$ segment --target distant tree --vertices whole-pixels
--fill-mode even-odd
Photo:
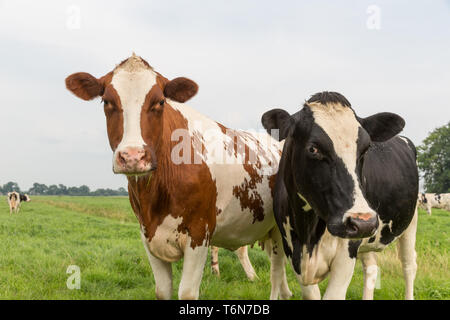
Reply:
[[[126,189],[122,187],[117,190],[100,188],[94,191],[90,191],[89,187],[85,185],[78,187],[75,186],[71,187],[67,187],[63,184],[46,186],[46,184],[34,183],[32,187],[26,192],[32,195],[59,195],[82,196],[109,196],[128,195]],[[18,184],[14,182],[10,182],[1,187],[0,185],[0,193],[4,192],[3,189],[8,190],[13,190],[20,191]]]
[[[60,195],[67,195],[68,193],[67,187],[65,185],[61,184],[58,185],[59,189]]]
[[[127,196],[128,194],[128,192],[125,188],[121,187],[118,189],[118,193],[120,193],[117,195],[122,195]]]
[[[31,195],[46,195],[48,191],[48,187],[44,184],[36,183],[34,183],[32,187],[29,189],[28,193]]]
[[[84,185],[83,185],[79,187],[79,191],[80,195],[89,195],[90,193],[90,188],[88,186]]]
[[[418,165],[423,174],[424,180],[424,185],[426,192],[437,193],[446,193],[450,192],[450,122],[445,125],[434,130],[428,136],[418,148]]]
[[[59,189],[57,185],[51,185],[48,187],[47,194],[50,195],[59,195],[60,193],[59,194]]]
[[[2,193],[6,194],[6,193],[14,191],[21,192],[20,188],[18,184],[18,183],[10,181],[3,185],[2,189]]]

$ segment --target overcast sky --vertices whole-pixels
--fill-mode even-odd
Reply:
[[[135,51],[166,77],[186,76],[198,82],[200,89],[189,105],[226,126],[243,129],[261,129],[260,120],[262,113],[274,107],[283,107],[293,114],[311,94],[325,90],[337,91],[345,95],[360,117],[387,110],[397,113],[406,119],[404,134],[419,145],[431,130],[450,121],[450,0],[422,1],[278,1],[198,1],[36,1],[0,0],[0,147],[0,184],[15,180],[25,190],[34,183],[77,185],[86,184],[93,189],[126,187],[126,178],[112,174],[112,153],[108,144],[104,114],[99,100],[85,102],[76,98],[64,88],[64,80],[70,73],[85,71],[99,77],[112,70],[114,66]]]

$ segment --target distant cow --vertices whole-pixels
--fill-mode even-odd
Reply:
[[[449,211],[450,211],[450,193],[419,193],[418,196],[418,206],[427,211],[428,215],[431,215],[432,211],[431,209],[434,208],[443,209]]]
[[[357,255],[362,259],[364,273],[365,298],[372,296],[365,291],[372,290],[377,274],[375,255],[370,251],[380,251],[395,239],[399,239],[399,255],[402,262],[406,285],[406,299],[413,299],[413,285],[417,267],[415,248],[417,217],[418,170],[416,164],[416,151],[412,142],[407,138],[395,136],[404,128],[404,119],[392,113],[381,113],[365,118],[358,117],[345,97],[338,93],[323,92],[314,95],[306,102],[300,111],[292,115],[281,109],[275,109],[263,114],[262,123],[267,130],[278,129],[280,139],[285,139],[284,147],[275,186],[274,203],[275,218],[282,234],[284,249],[301,284],[304,298],[319,299],[320,293],[317,284],[329,274],[329,280],[324,299],[345,299],[348,286],[351,280]]]
[[[263,169],[267,166],[277,169],[281,151],[282,144],[265,133],[259,134],[230,129],[183,104],[197,93],[198,85],[191,80],[183,77],[170,80],[155,71],[145,60],[133,54],[105,76],[97,78],[87,73],[75,73],[66,78],[66,88],[83,100],[91,100],[99,96],[103,99],[108,138],[113,152],[113,172],[127,175],[130,203],[141,227],[141,236],[151,264],[156,284],[156,298],[169,300],[172,296],[172,263],[184,258],[182,274],[178,292],[179,299],[197,299],[209,245],[235,250],[240,247],[262,239],[273,241],[273,248],[281,247],[281,237],[273,216],[272,195],[276,170],[270,174]],[[271,299],[291,297],[286,280],[283,251],[278,250],[271,255],[271,278],[272,284]]]
[[[31,201],[30,197],[26,194],[21,194],[17,192],[13,191],[8,193],[7,196],[10,209],[10,214],[14,213],[18,213],[20,211],[21,203],[22,202],[27,202]]]

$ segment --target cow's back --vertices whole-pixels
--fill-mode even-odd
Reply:
[[[185,105],[170,102],[187,120],[190,132],[203,146],[201,158],[207,165],[217,188],[216,209],[216,227],[211,239],[212,245],[234,249],[262,238],[275,226],[272,197],[273,187],[281,153],[282,144],[265,133],[263,134],[229,129],[214,121]]]

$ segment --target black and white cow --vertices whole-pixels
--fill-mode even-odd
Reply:
[[[415,247],[417,218],[416,204],[418,188],[418,172],[416,164],[416,151],[412,142],[407,138],[396,136],[404,127],[404,119],[392,113],[381,113],[365,118],[358,118],[345,97],[338,93],[324,92],[313,95],[300,111],[292,115],[281,109],[275,109],[265,113],[261,119],[266,130],[278,129],[280,140],[285,139],[284,147],[275,186],[274,205],[275,217],[283,237],[284,250],[291,263],[302,286],[303,297],[307,299],[321,299],[317,284],[329,274],[330,278],[323,299],[345,299],[347,289],[351,280],[357,255],[362,259],[365,275],[365,290],[363,298],[372,298],[377,269],[373,251],[379,251],[394,240],[399,239],[399,255],[402,261],[406,284],[406,299],[412,299],[415,274],[417,269]]]
[[[427,211],[428,215],[432,215],[432,208],[435,208],[442,209],[450,211],[450,194],[448,193],[419,193],[418,198],[418,206]]]
[[[7,195],[8,202],[10,209],[10,214],[14,213],[18,213],[20,211],[21,203],[22,202],[27,202],[31,201],[30,197],[26,194],[20,194],[19,192],[13,191],[14,192],[9,192]]]

